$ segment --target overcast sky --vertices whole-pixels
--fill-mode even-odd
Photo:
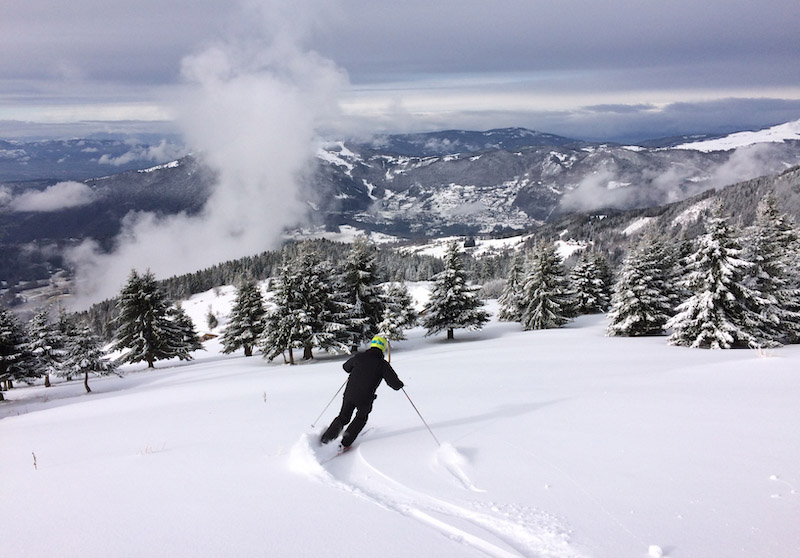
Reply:
[[[631,139],[762,127],[800,118],[800,3],[795,0],[626,0],[587,1],[485,0],[338,0],[264,0],[269,17],[252,8],[253,0],[140,0],[133,2],[117,0],[29,0],[5,3],[0,10],[0,119],[0,136],[11,136],[32,129],[17,122],[37,123],[39,131],[84,132],[99,126],[75,126],[78,122],[101,121],[104,129],[167,130],[189,82],[187,62],[222,41],[243,51],[266,52],[266,57],[250,53],[260,71],[271,71],[269,59],[290,51],[313,52],[340,71],[341,81],[334,90],[340,110],[331,112],[319,127],[327,133],[417,131],[450,128],[486,129],[516,125],[583,139]]]

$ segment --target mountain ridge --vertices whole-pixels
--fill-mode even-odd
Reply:
[[[302,194],[308,208],[305,223],[332,231],[342,226],[408,239],[461,235],[513,235],[559,222],[566,216],[660,206],[762,175],[773,175],[800,164],[800,142],[793,140],[746,146],[726,151],[643,147],[583,142],[519,128],[507,128],[481,132],[455,131],[394,136],[379,149],[374,141],[324,143],[318,149],[313,172],[306,178]],[[72,184],[85,195],[85,203],[47,212],[15,210],[15,200],[28,193],[45,193],[58,184],[55,179],[6,183],[0,187],[0,279],[10,285],[18,281],[45,279],[64,266],[63,249],[90,238],[111,251],[126,215],[132,212],[151,212],[158,215],[199,214],[214,188],[217,174],[195,155]],[[519,145],[538,141],[545,145]]]

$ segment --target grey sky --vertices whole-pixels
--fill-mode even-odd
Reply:
[[[795,0],[616,1],[453,0],[390,2],[383,0],[297,1],[264,0],[274,17],[262,18],[228,0],[140,0],[134,3],[115,0],[29,0],[5,4],[0,13],[0,120],[27,121],[65,126],[78,121],[153,122],[171,118],[180,93],[182,60],[220,41],[235,36],[250,37],[250,48],[270,44],[277,33],[301,49],[314,50],[346,72],[350,82],[341,90],[342,111],[326,124],[333,130],[385,131],[448,128],[486,128],[518,125],[587,139],[660,136],[680,133],[756,127],[800,118],[800,4]],[[7,124],[0,132],[20,129]]]

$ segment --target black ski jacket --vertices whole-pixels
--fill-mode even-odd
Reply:
[[[393,389],[398,391],[405,386],[399,378],[389,363],[385,361],[381,350],[375,346],[362,353],[357,353],[343,364],[344,370],[350,375],[347,384],[343,398],[357,405],[363,405],[371,402],[375,397],[375,393],[382,379]]]

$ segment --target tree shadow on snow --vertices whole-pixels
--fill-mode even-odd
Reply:
[[[475,415],[430,423],[428,424],[434,432],[452,427],[485,423],[486,427],[490,423],[502,419],[515,417],[535,412],[543,408],[568,400],[568,398],[531,403],[504,405],[487,412]],[[389,438],[426,430],[426,426],[422,422],[419,426],[389,430],[382,428],[369,438],[373,439]]]

